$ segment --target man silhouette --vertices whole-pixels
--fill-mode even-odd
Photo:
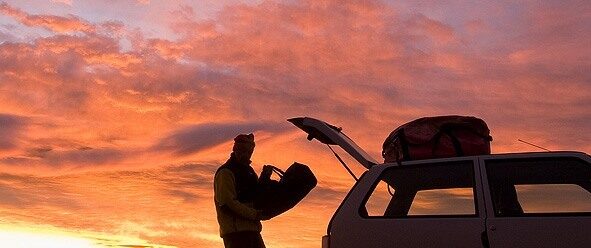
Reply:
[[[254,136],[252,133],[247,135],[243,134],[238,135],[234,140],[234,145],[230,157],[226,163],[221,166],[216,172],[214,180],[214,199],[218,221],[220,228],[220,235],[224,242],[225,248],[264,248],[265,246],[260,233],[262,229],[261,220],[269,219],[263,216],[262,212],[253,208],[253,203],[256,192],[257,182],[257,175],[251,166],[251,157],[255,147]]]

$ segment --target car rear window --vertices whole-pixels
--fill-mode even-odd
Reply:
[[[474,167],[472,161],[463,161],[409,166],[395,166],[385,169],[374,187],[368,194],[367,199],[361,207],[361,216],[368,217],[402,218],[415,217],[424,217],[473,216],[477,215],[475,199]]]

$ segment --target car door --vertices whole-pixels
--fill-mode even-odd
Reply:
[[[519,158],[490,158],[481,160],[486,174],[483,181],[485,189],[488,216],[486,222],[491,247],[591,247],[591,236],[588,229],[591,224],[591,167],[588,156],[571,156],[567,154],[549,155],[539,156],[523,156]]]
[[[330,227],[331,247],[341,248],[348,247],[368,247],[372,248],[405,247],[483,247],[482,235],[484,230],[484,212],[482,206],[484,201],[478,186],[480,182],[478,169],[475,165],[475,160],[444,160],[422,164],[404,162],[402,166],[386,165],[384,169],[376,172],[377,168],[372,169],[364,179],[373,181],[369,183],[364,182],[354,189],[341,208],[335,214]]]

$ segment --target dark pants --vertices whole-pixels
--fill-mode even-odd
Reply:
[[[225,248],[265,248],[265,246],[261,235],[257,232],[238,232],[234,233],[226,234],[223,238]]]

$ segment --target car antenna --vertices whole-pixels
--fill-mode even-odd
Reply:
[[[359,180],[352,171],[346,164],[342,159],[333,149],[328,143],[327,145],[329,148],[337,158],[339,161],[346,169],[349,173],[355,180],[357,182]]]
[[[517,140],[519,141],[529,145],[533,146],[537,148],[542,149],[548,152],[551,152],[551,150],[545,148],[531,143],[525,141],[520,139]]]

